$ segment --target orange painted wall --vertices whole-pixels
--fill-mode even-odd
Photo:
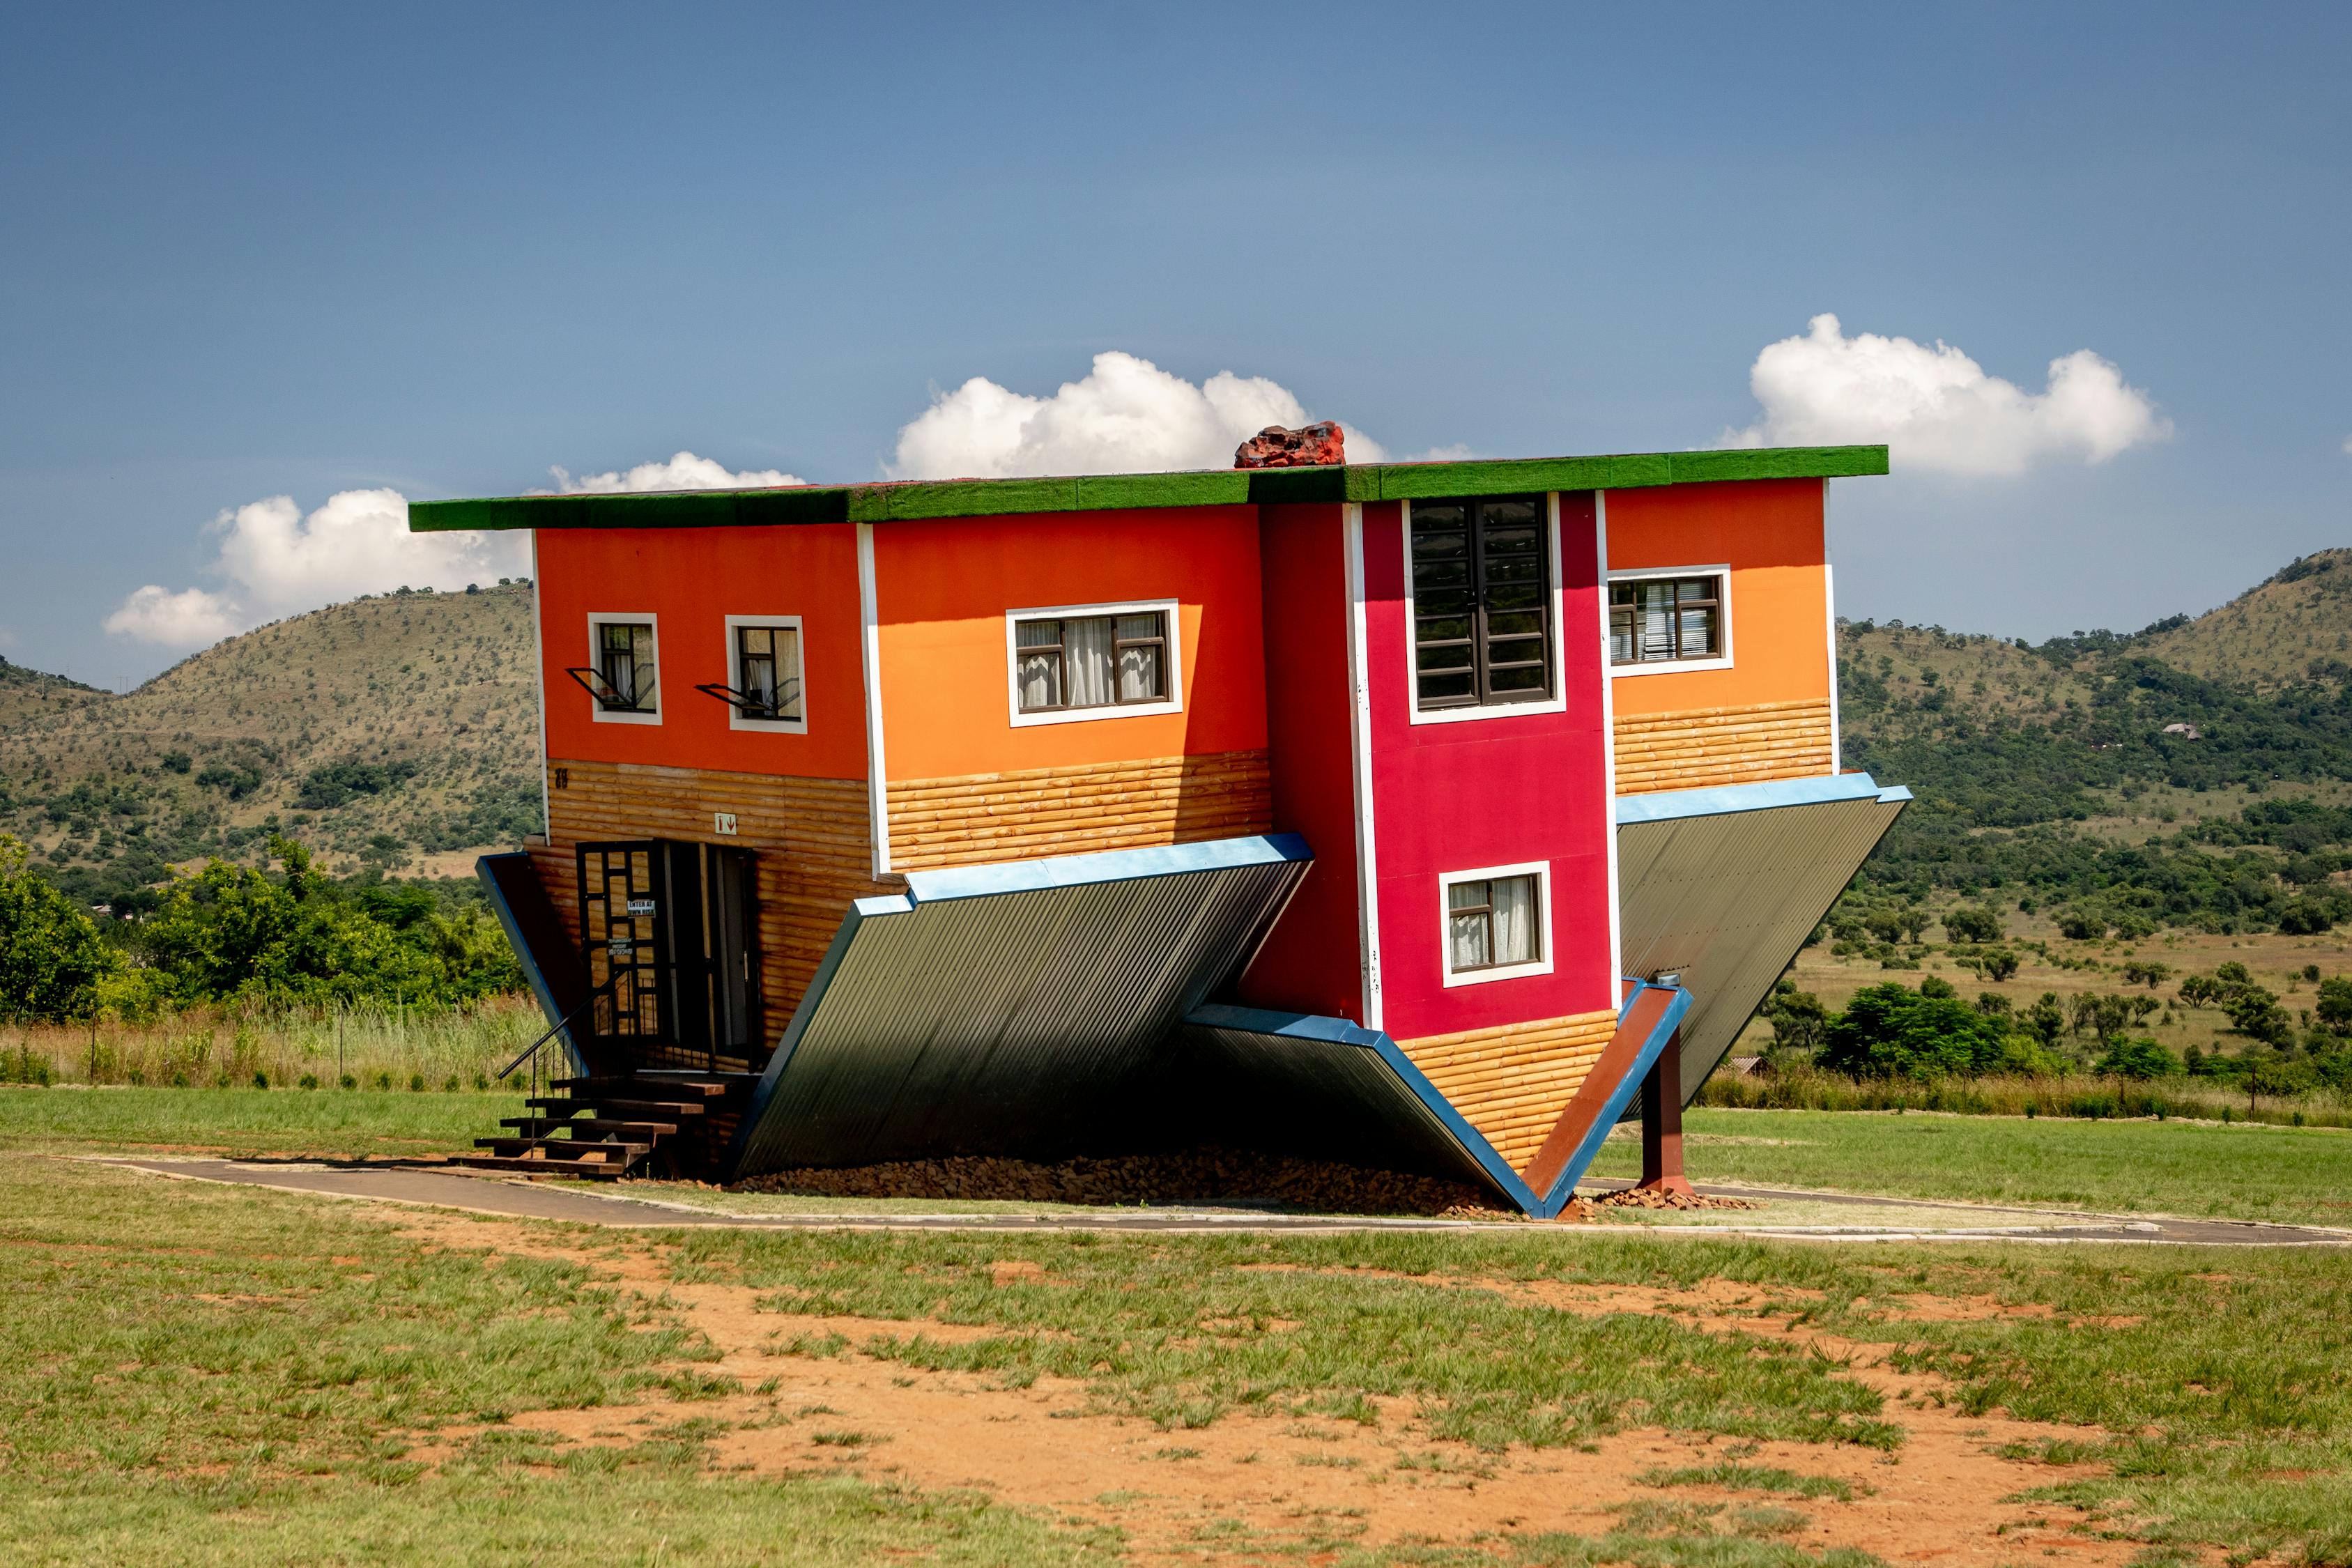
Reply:
[[[855,530],[845,524],[767,528],[541,531],[536,536],[537,571],[550,756],[796,776],[864,779],[867,774]],[[731,731],[729,707],[693,687],[730,679],[725,617],[730,615],[802,616],[808,732],[803,734]],[[654,725],[595,722],[590,696],[564,671],[592,665],[588,614],[655,612],[663,722]]]
[[[1723,669],[1616,678],[1612,690],[1618,715],[1665,712],[1826,698],[1830,693],[1822,480],[1791,479],[1696,484],[1612,491],[1606,496],[1609,567],[1612,571],[1729,563],[1734,667]]]
[[[894,780],[933,778],[1263,748],[1266,743],[1258,534],[1254,506],[1090,512],[884,523],[874,527],[887,776]],[[1181,713],[1016,727],[1010,722],[1005,616],[1007,610],[1167,598],[1179,600]]]

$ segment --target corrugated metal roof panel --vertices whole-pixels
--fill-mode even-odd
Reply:
[[[1696,1094],[1811,932],[1903,809],[1908,793],[1881,790],[1862,775],[1845,775],[1861,783],[1836,798],[1740,811],[1712,800],[1703,812],[1682,816],[1659,815],[1662,798],[1651,796],[1648,814],[1618,828],[1623,966],[1633,974],[1679,973],[1694,1002],[1682,1025],[1683,1077],[1686,1096]]]
[[[1094,856],[989,868],[988,874],[916,876],[906,898],[864,900],[851,913],[765,1075],[739,1145],[736,1173],[976,1153],[1011,1153],[1047,1158],[1090,1150],[1135,1150],[1166,1132],[1137,1124],[1152,1102],[1130,1090],[1159,1069],[1158,1048],[1181,1017],[1236,968],[1311,863],[1303,841],[1282,836],[1189,847],[1175,861],[1155,851],[1131,852],[1138,875],[1119,876],[1119,856]]]

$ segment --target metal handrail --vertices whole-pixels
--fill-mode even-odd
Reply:
[[[587,1011],[600,996],[613,989],[617,975],[591,989],[586,997],[569,1014],[551,1026],[509,1064],[496,1078],[501,1082],[535,1056],[538,1051]]]

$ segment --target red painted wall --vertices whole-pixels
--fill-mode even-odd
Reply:
[[[862,779],[867,775],[855,532],[849,524],[766,528],[541,531],[535,539],[549,756],[795,776]],[[725,619],[730,615],[801,615],[808,727],[806,734],[740,731],[729,728],[730,708],[693,687],[730,679]],[[589,614],[650,612],[656,616],[660,724],[595,722],[591,697],[565,670],[593,665]]]
[[[1351,742],[1349,712],[1348,613],[1341,507],[1335,505],[1264,506],[1259,513],[1260,557],[1265,584],[1265,689],[1275,828],[1302,835],[1315,853],[1316,862],[1237,990],[1244,1004],[1363,1021]]]
[[[1610,970],[1608,850],[1612,826],[1601,699],[1602,615],[1592,497],[1580,492],[1560,497],[1561,623],[1556,647],[1567,700],[1564,711],[1417,725],[1411,722],[1410,648],[1404,614],[1404,542],[1401,508],[1393,502],[1365,506],[1363,537],[1384,1027],[1400,1040],[1613,1007],[1618,985]],[[1554,967],[1550,973],[1445,988],[1438,877],[1443,872],[1538,860],[1549,861]]]

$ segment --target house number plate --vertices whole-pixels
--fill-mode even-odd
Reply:
[[[717,836],[736,836],[738,832],[737,814],[730,812],[714,812],[714,830]]]
[[[643,915],[651,916],[656,912],[656,900],[651,898],[630,898],[626,904],[626,913],[632,916]]]

